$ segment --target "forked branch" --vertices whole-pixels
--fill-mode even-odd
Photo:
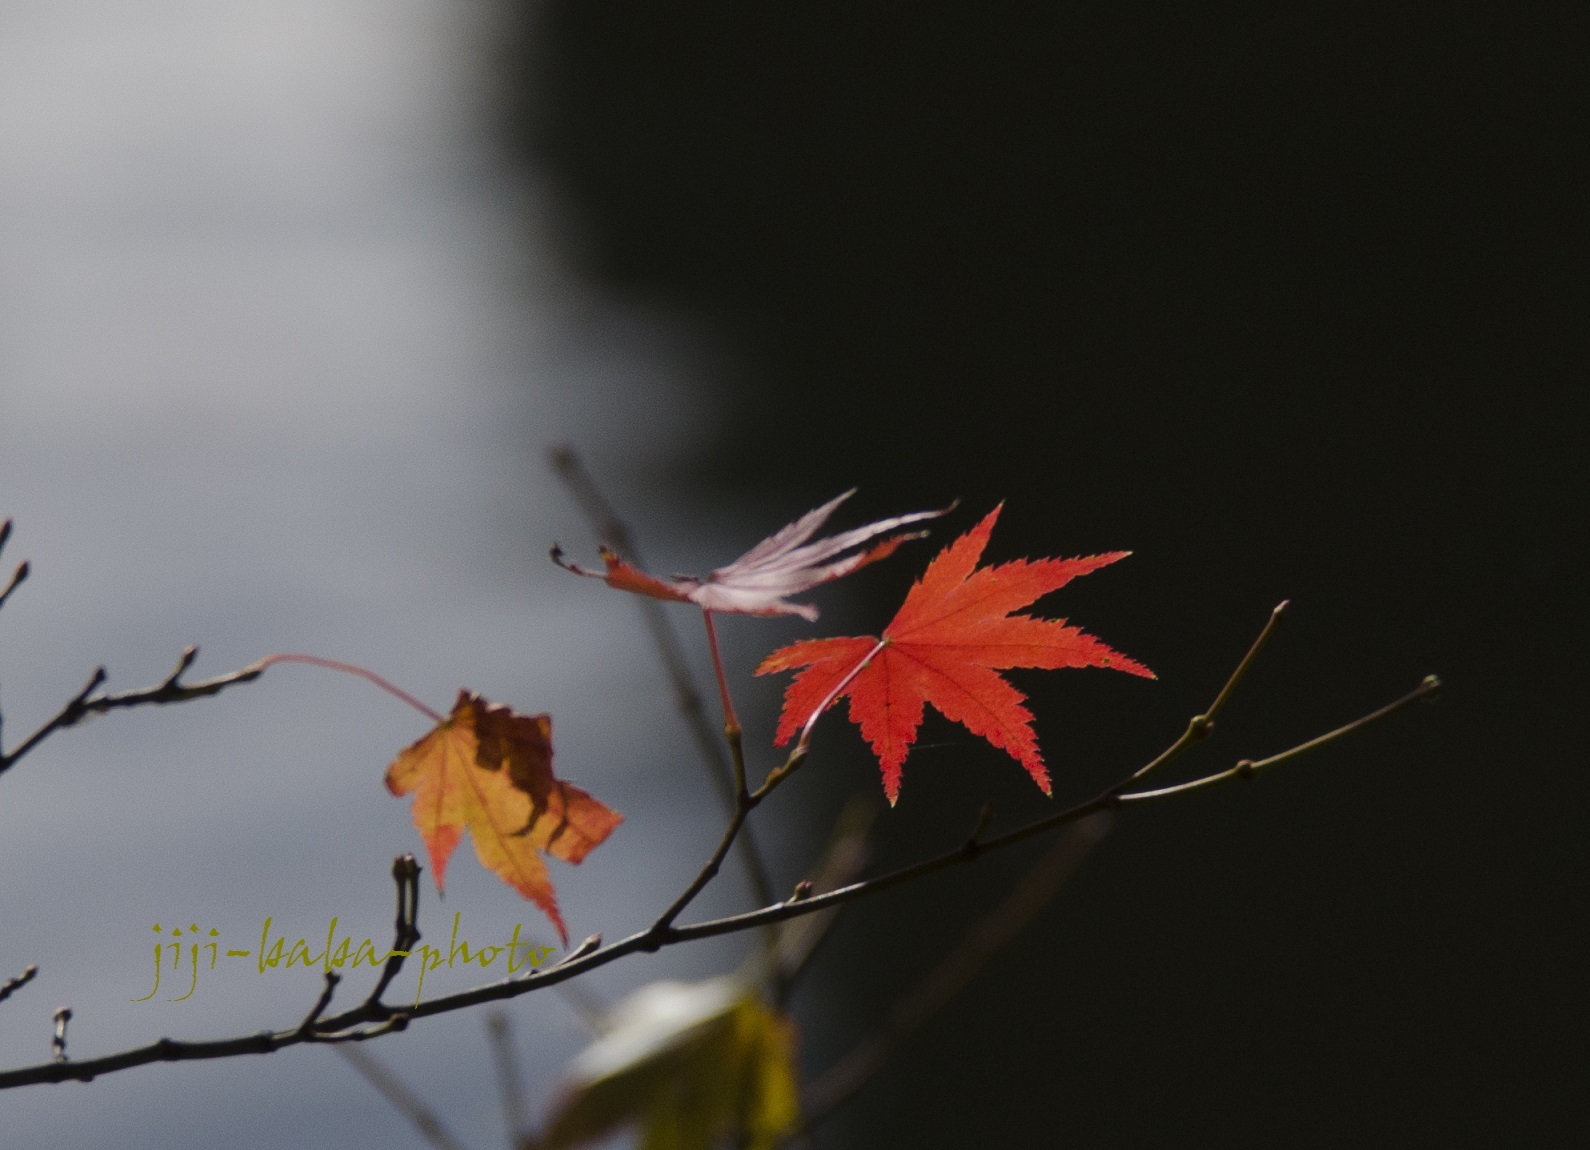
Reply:
[[[233,672],[193,683],[182,683],[182,677],[197,658],[198,646],[188,646],[182,653],[174,670],[161,682],[151,687],[114,693],[100,691],[108,675],[104,667],[97,668],[86,683],[57,713],[8,753],[0,749],[0,774],[4,772],[55,732],[73,726],[88,717],[114,710],[146,705],[162,705],[185,702],[215,695],[230,687],[257,679],[269,664],[269,660],[262,660]]]
[[[825,911],[954,866],[969,864],[986,854],[1101,812],[1183,794],[1254,776],[1363,729],[1437,693],[1440,681],[1431,675],[1411,692],[1368,715],[1264,759],[1243,759],[1231,768],[1159,790],[1132,791],[1133,785],[1174,758],[1208,727],[1273,627],[1279,609],[1209,708],[1164,753],[1089,800],[991,838],[983,838],[983,827],[954,849],[883,875],[818,894],[803,886],[788,898],[746,913],[679,926],[673,920],[716,873],[758,795],[772,789],[767,783],[738,806],[722,839],[697,877],[652,926],[604,947],[595,935],[558,964],[397,1010],[379,1001],[390,978],[385,970],[377,991],[359,1005],[328,1018],[313,1010],[305,1025],[215,1041],[181,1042],[170,1039],[96,1058],[46,1063],[0,1072],[0,1089],[41,1082],[86,1081],[99,1075],[155,1062],[211,1059],[270,1052],[304,1042],[356,1042],[406,1027],[410,1021],[516,997],[563,983],[628,955],[704,938],[731,934]],[[413,904],[406,896],[410,863],[393,869],[400,888],[397,938],[404,938],[413,926]]]

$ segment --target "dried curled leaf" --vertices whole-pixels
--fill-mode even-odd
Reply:
[[[709,1150],[726,1144],[754,1150],[773,1150],[792,1129],[798,1116],[793,1023],[763,1005],[753,989],[731,976],[692,984],[657,982],[639,989],[614,1008],[608,1029],[572,1062],[564,1092],[541,1139],[530,1142],[540,1150],[563,1150],[588,1143],[627,1126],[640,1125],[642,1150]]]
[[[813,605],[786,602],[787,597],[841,577],[888,556],[904,542],[921,537],[925,532],[902,532],[839,560],[835,556],[906,524],[942,516],[950,509],[914,513],[883,520],[814,542],[806,542],[853,492],[853,488],[781,529],[730,564],[703,577],[677,576],[666,581],[639,570],[605,547],[599,552],[607,570],[598,573],[564,561],[560,549],[553,547],[553,559],[570,572],[604,580],[612,587],[665,600],[690,601],[709,611],[758,615],[798,615],[812,622],[819,613]]]
[[[551,719],[549,715],[523,715],[462,689],[452,712],[436,728],[399,754],[386,773],[386,786],[396,797],[414,793],[411,816],[427,848],[438,891],[443,889],[445,868],[465,829],[469,830],[481,863],[538,906],[551,920],[566,946],[567,933],[541,851],[575,865],[606,839],[623,817],[581,789],[555,777],[552,771]]]
[[[830,705],[849,695],[850,715],[879,758],[886,794],[891,804],[898,799],[902,765],[919,729],[927,703],[1017,759],[1047,795],[1050,784],[1023,695],[997,672],[1009,668],[1106,667],[1153,679],[1152,671],[1066,622],[1009,614],[1076,578],[1127,556],[1127,551],[1073,559],[1016,560],[992,567],[976,567],[1001,509],[997,507],[976,526],[935,557],[881,637],[840,637],[799,642],[771,653],[758,668],[758,675],[805,667],[788,687],[776,740],[780,746],[792,738],[832,693]],[[846,684],[845,679],[871,654],[871,661]]]

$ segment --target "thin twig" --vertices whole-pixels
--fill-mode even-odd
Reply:
[[[1176,759],[1194,743],[1203,739],[1213,732],[1215,719],[1273,634],[1290,605],[1288,600],[1283,600],[1272,611],[1261,631],[1206,711],[1192,718],[1182,736],[1163,752],[1133,774],[1130,781],[1137,781],[1157,771]]]
[[[1108,832],[1111,816],[1102,811],[1077,823],[1055,841],[1042,858],[994,910],[975,924],[913,990],[893,1006],[884,1024],[860,1042],[805,1090],[802,1110],[805,1129],[813,1128],[852,1096],[900,1049],[900,1044],[959,993],[997,952],[1014,940],[1048,902]]]
[[[29,964],[19,975],[9,979],[0,985],[0,1002],[3,1002],[36,977],[40,968],[35,964]]]
[[[739,780],[739,791],[731,817],[718,843],[708,860],[686,888],[657,918],[647,933],[653,943],[644,949],[652,950],[673,940],[673,921],[718,874],[724,859],[753,811],[788,777],[798,763],[793,754],[783,767],[771,771],[755,792],[746,792],[742,773]],[[768,948],[769,957],[776,954],[776,937]],[[772,974],[776,981],[782,977],[776,964]]]
[[[1101,810],[1108,810],[1124,803],[1160,798],[1251,775],[1258,764],[1244,761],[1231,769],[1187,785],[1138,794],[1123,794],[1131,779],[1121,781],[1088,801],[980,843],[969,842],[952,851],[796,904],[780,904],[741,914],[672,928],[669,941],[680,942],[730,933],[768,922],[777,922],[897,886],[954,865],[958,865],[1067,824]],[[1430,675],[1415,689],[1389,705],[1342,728],[1261,761],[1267,766],[1290,760],[1305,751],[1352,732],[1435,695],[1440,681]],[[633,937],[646,938],[646,932]]]
[[[418,878],[422,870],[412,853],[395,857],[391,870],[396,887],[396,908],[393,945],[377,983],[365,1001],[365,1006],[378,1011],[384,1010],[381,999],[386,989],[402,969],[405,959],[422,937],[417,925],[419,886]]]
[[[333,1048],[347,1062],[390,1104],[405,1117],[420,1135],[436,1150],[463,1150],[462,1145],[450,1134],[437,1116],[396,1075],[371,1053],[356,1045],[339,1045]]]
[[[299,1033],[306,1039],[312,1039],[314,1035],[314,1027],[329,1006],[336,987],[341,980],[341,975],[334,971],[326,970],[324,974],[324,983],[322,991],[316,1002],[299,1026]]]
[[[1401,698],[1367,715],[1268,758],[1257,760],[1242,760],[1229,769],[1183,783],[1155,790],[1119,794],[1118,801],[1122,804],[1138,803],[1210,787],[1234,780],[1252,778],[1264,771],[1346,737],[1405,708],[1415,702],[1435,697],[1441,686],[1438,676],[1430,675],[1423,680],[1418,688]]]
[[[679,926],[660,919],[650,927],[604,947],[598,945],[586,952],[585,944],[561,964],[429,1000],[399,1012],[372,999],[315,1025],[316,1041],[359,1041],[405,1027],[411,1019],[431,1017],[487,1003],[507,1000],[570,980],[634,953],[654,951],[664,946],[734,933],[831,909],[953,866],[969,864],[987,854],[1103,810],[1182,793],[1188,786],[1156,792],[1124,794],[1139,771],[1083,803],[987,840],[969,840],[951,851],[886,874],[800,899],[782,901],[745,913]],[[270,1052],[307,1041],[294,1028],[220,1040],[188,1042],[167,1039],[101,1057],[69,1063],[51,1062],[0,1072],[0,1089],[42,1082],[90,1079],[98,1075],[162,1061],[204,1060]],[[1245,761],[1232,769],[1196,782],[1199,788],[1242,777],[1295,758],[1434,695],[1440,683],[1431,675],[1408,695],[1348,725],[1257,762]],[[731,833],[713,854],[719,864],[732,839]],[[367,1031],[351,1029],[372,1022],[385,1023]]]
[[[271,666],[283,663],[307,664],[362,677],[439,723],[445,720],[442,715],[381,676],[358,665],[307,654],[281,653],[270,655],[234,672],[198,682],[185,684],[180,679],[198,657],[198,646],[188,646],[182,653],[174,670],[159,684],[153,687],[108,694],[98,693],[107,676],[105,667],[97,668],[83,688],[48,721],[9,753],[0,751],[0,773],[4,772],[51,734],[76,724],[86,717],[114,710],[152,704],[159,705],[185,702],[214,695],[231,686],[256,680]]]
[[[13,572],[11,578],[0,593],[0,608],[4,605],[14,591],[26,580],[30,572],[30,565],[29,561],[23,561]]]
[[[268,664],[268,660],[262,660],[233,672],[194,683],[181,683],[181,677],[197,658],[198,648],[191,645],[183,651],[175,670],[160,683],[152,687],[115,693],[97,693],[107,678],[105,668],[97,668],[86,684],[50,719],[10,752],[0,751],[0,774],[7,770],[51,734],[74,725],[89,716],[142,705],[162,705],[185,702],[218,694],[228,687],[258,679]]]
[[[29,561],[24,560],[15,570],[9,581],[0,593],[0,607],[4,604],[11,594],[28,576],[30,569]],[[3,553],[4,548],[11,535],[13,526],[12,520],[8,518],[0,523],[0,553]]]
[[[57,1009],[53,1016],[54,1028],[52,1042],[52,1056],[56,1064],[61,1064],[67,1061],[66,1047],[67,1039],[67,1026],[73,1015],[72,1009],[63,1005]]]

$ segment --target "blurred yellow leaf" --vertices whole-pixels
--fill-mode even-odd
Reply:
[[[530,1143],[542,1150],[561,1150],[586,1144],[625,1126],[640,1126],[642,1150],[710,1150],[726,1143],[752,1150],[772,1150],[796,1123],[798,1095],[794,1065],[795,1030],[790,1020],[764,1006],[754,989],[738,979],[727,977],[698,983],[657,982],[637,990],[614,1009],[608,1030],[573,1060],[565,1090],[540,1141]]]

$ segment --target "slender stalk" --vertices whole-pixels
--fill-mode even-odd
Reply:
[[[14,570],[10,579],[0,592],[0,606],[4,605],[14,591],[28,578],[30,571],[30,565],[29,561],[24,561]]]
[[[25,559],[14,571],[10,579],[0,592],[0,606],[3,606],[6,601],[21,583],[25,581],[30,571],[30,564]],[[12,532],[13,526],[12,520],[8,518],[0,522],[0,552],[2,552]]]
[[[1193,717],[1183,735],[1162,753],[1133,774],[1131,781],[1139,780],[1157,771],[1176,759],[1192,745],[1212,733],[1215,719],[1273,634],[1289,606],[1289,600],[1283,600],[1272,611],[1261,631],[1206,711]]]
[[[741,726],[736,714],[723,663],[712,611],[703,608],[703,617],[724,714],[724,736],[730,750],[736,799],[738,803],[747,793]]]
[[[360,677],[366,680],[399,699],[437,723],[445,721],[444,716],[381,676],[365,668],[354,664],[307,654],[280,653],[268,656],[255,665],[262,671],[270,666],[283,663],[298,663],[316,666]]]
[[[759,802],[793,773],[801,767],[808,756],[811,736],[819,718],[850,684],[888,644],[888,640],[884,639],[879,641],[869,653],[853,667],[812,712],[803,726],[800,736],[784,763],[770,771],[756,791],[751,793],[752,800]]]
[[[1252,778],[1264,771],[1346,737],[1371,724],[1382,720],[1415,703],[1433,697],[1442,685],[1436,675],[1426,677],[1417,688],[1395,701],[1367,715],[1268,758],[1257,760],[1243,760],[1228,769],[1179,784],[1153,790],[1119,794],[1118,802],[1123,805],[1144,802],[1211,787],[1239,779]]]
[[[803,759],[808,750],[812,733],[819,718],[850,685],[854,680],[889,644],[889,639],[880,639],[864,658],[844,676],[813,711],[802,728],[794,753]]]
[[[13,994],[35,978],[40,970],[36,964],[29,964],[19,975],[8,979],[0,986],[0,1002],[3,1002]]]

